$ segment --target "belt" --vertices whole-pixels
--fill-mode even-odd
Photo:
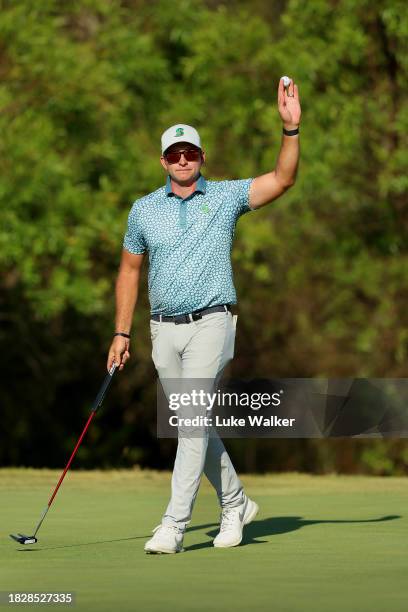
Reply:
[[[155,321],[170,322],[177,324],[187,324],[193,321],[199,320],[205,315],[217,312],[226,312],[231,311],[231,304],[225,304],[207,308],[200,310],[195,311],[191,313],[173,316],[168,316],[157,314],[151,315],[151,319]]]

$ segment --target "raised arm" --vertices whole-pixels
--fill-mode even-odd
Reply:
[[[134,310],[135,306],[137,302],[140,274],[143,262],[144,254],[133,254],[123,249],[119,271],[116,283],[116,308],[115,331],[130,334]],[[115,336],[110,347],[107,362],[107,370],[109,371],[114,361],[120,365],[119,370],[122,370],[126,362],[130,357],[130,340],[122,336]]]
[[[249,206],[254,209],[259,208],[271,202],[280,196],[290,187],[295,183],[299,157],[299,134],[290,136],[282,134],[281,147],[275,169],[269,173],[256,177],[251,184],[249,196]],[[283,123],[283,127],[287,130],[293,130],[299,127],[300,121],[301,111],[298,88],[292,80],[288,88],[288,91],[284,88],[283,79],[280,79],[278,90],[278,108]]]

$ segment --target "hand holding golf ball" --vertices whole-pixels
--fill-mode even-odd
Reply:
[[[300,105],[298,87],[289,76],[282,76],[279,82],[278,93],[278,107],[280,115],[286,129],[292,129],[297,128],[300,122],[301,110]]]

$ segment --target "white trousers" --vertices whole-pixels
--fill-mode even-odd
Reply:
[[[200,320],[184,324],[151,321],[152,358],[164,389],[166,379],[180,379],[188,388],[189,381],[196,379],[208,379],[207,390],[211,391],[217,384],[227,363],[233,358],[237,317],[228,311],[204,315]],[[163,524],[175,525],[184,530],[190,519],[203,471],[216,490],[221,507],[233,507],[241,504],[244,499],[243,488],[223,443],[213,428],[210,435],[207,427],[190,437],[179,432],[177,452],[172,477],[171,498],[162,520]]]

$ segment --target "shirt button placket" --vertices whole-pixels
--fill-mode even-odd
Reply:
[[[187,226],[187,201],[185,200],[181,200],[180,202],[179,215],[179,224],[180,228],[185,229]]]

